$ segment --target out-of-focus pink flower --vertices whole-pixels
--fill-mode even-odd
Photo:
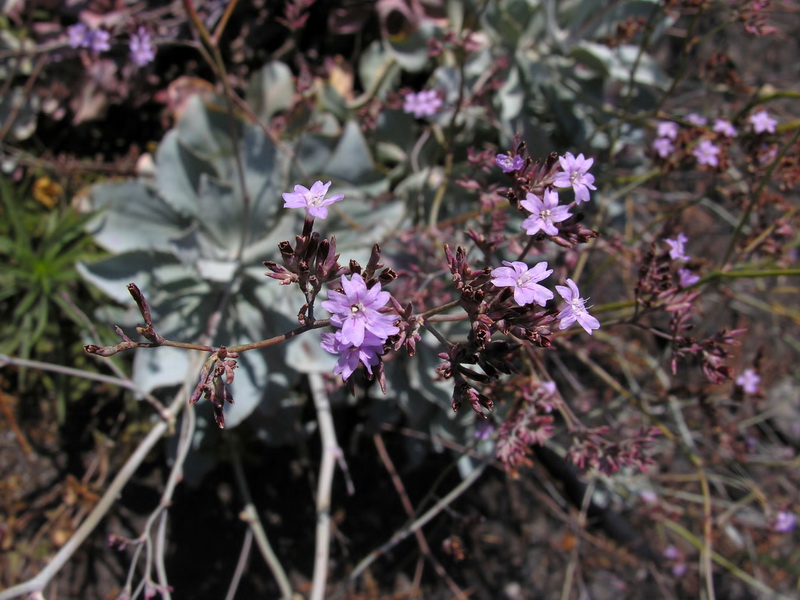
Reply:
[[[671,247],[669,253],[672,260],[689,260],[689,257],[685,253],[685,245],[688,241],[688,237],[684,233],[679,233],[675,239],[667,239],[663,240]]]
[[[722,134],[723,136],[731,138],[736,137],[737,132],[734,126],[728,121],[721,118],[717,118],[714,123],[713,130],[714,132]]]
[[[693,285],[699,281],[701,278],[690,270],[685,268],[678,269],[679,282],[680,286],[685,288]]]
[[[666,158],[674,152],[675,148],[673,142],[669,138],[663,137],[659,137],[654,140],[653,144],[653,148],[656,152],[661,158]]]
[[[405,96],[403,111],[412,114],[416,118],[420,118],[436,114],[442,106],[442,101],[436,90],[424,90],[417,93],[410,93]]]
[[[685,116],[685,120],[694,125],[700,127],[707,125],[707,119],[695,113],[690,113]]]
[[[519,170],[524,166],[524,161],[521,155],[517,155],[513,157],[503,154],[497,154],[495,161],[497,166],[505,173],[507,173]]]
[[[672,121],[660,121],[657,126],[657,136],[660,138],[666,138],[674,140],[678,134],[679,128],[678,124]]]
[[[754,394],[759,391],[760,377],[751,367],[743,371],[735,380],[736,384],[740,386],[747,394]]]
[[[152,62],[155,57],[155,49],[152,43],[151,37],[149,33],[144,27],[140,26],[137,31],[131,37],[129,45],[132,60],[140,67],[142,67]]]
[[[719,147],[714,144],[709,139],[703,139],[697,144],[693,150],[693,154],[700,165],[718,166],[719,162],[718,155],[720,151]]]
[[[766,110],[762,110],[750,115],[749,120],[755,133],[759,134],[767,132],[773,134],[776,130],[777,120],[771,118]]]
[[[796,525],[796,514],[786,511],[779,511],[777,514],[771,525],[772,530],[779,533],[787,533],[792,531]]]

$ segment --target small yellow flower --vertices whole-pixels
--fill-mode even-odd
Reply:
[[[53,181],[47,177],[40,177],[34,182],[33,189],[33,198],[48,208],[52,209],[57,204],[59,199],[63,193],[63,187],[58,183]]]

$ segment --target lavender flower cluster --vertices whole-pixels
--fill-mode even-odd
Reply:
[[[111,33],[105,29],[91,27],[81,21],[67,28],[68,43],[71,47],[77,49],[87,49],[94,55],[111,50]],[[145,27],[141,26],[130,36],[129,44],[130,58],[138,67],[143,67],[154,60],[156,52],[151,36]]]
[[[656,136],[651,146],[659,159],[668,160],[676,154],[679,146],[685,145],[691,149],[691,154],[698,165],[717,169],[721,166],[720,158],[728,142],[738,136],[739,132],[733,123],[723,118],[716,118],[710,132],[706,127],[709,121],[704,117],[695,113],[689,113],[682,118],[691,126],[691,131],[682,131],[677,121],[660,121],[656,128]],[[753,134],[760,136],[769,133],[775,133],[777,121],[769,116],[768,112],[762,109],[751,114],[748,119]]]
[[[418,319],[415,315],[401,315],[396,303],[378,280],[363,277],[358,266],[351,264],[349,269],[340,268],[335,259],[328,264],[327,276],[301,281],[301,272],[287,263],[283,267],[271,262],[265,263],[273,271],[268,275],[285,283],[300,282],[308,302],[304,310],[308,311],[325,281],[338,277],[341,289],[329,291],[321,306],[331,314],[330,322],[336,331],[323,334],[321,345],[326,351],[339,356],[333,372],[347,381],[362,364],[371,378],[389,346],[406,344],[412,354]],[[509,333],[530,337],[536,326],[533,321],[546,317],[546,313],[536,314],[515,309],[512,316],[507,315],[509,308],[496,311],[508,296],[513,296],[514,303],[521,308],[536,305],[543,307],[554,298],[554,293],[540,284],[554,272],[544,260],[530,267],[524,261],[502,261],[504,266],[484,269],[487,276],[472,284],[482,289],[478,306],[469,308],[470,318],[488,325],[482,341],[488,342],[493,331],[505,329]],[[571,187],[575,195],[574,206],[590,200],[590,190],[595,190],[594,178],[588,171],[594,160],[568,153],[557,160],[561,170],[553,173],[540,195],[529,191],[518,205],[528,213],[521,226],[530,237],[540,233],[550,236],[559,235],[558,225],[572,217],[569,206],[559,204],[558,188]],[[314,219],[327,219],[328,207],[344,199],[344,194],[327,195],[331,184],[318,181],[309,188],[299,185],[283,195],[285,208],[301,208],[305,210],[305,227],[290,258],[308,272],[309,248],[318,248],[318,243],[308,244],[319,235],[312,232]],[[589,313],[575,281],[566,278],[565,285],[555,285],[556,290],[565,303],[558,314],[559,327],[563,330],[577,323],[589,334],[600,327],[599,321]],[[464,385],[453,366],[464,359],[450,352],[443,355],[450,366],[442,370],[457,378],[456,388],[470,397],[474,408],[482,404],[469,385]],[[497,154],[496,163],[506,172],[523,169],[526,161],[518,154],[513,157]],[[457,282],[471,276],[465,260],[457,259],[446,250],[454,278]],[[487,348],[486,343],[468,351],[480,362],[486,358],[477,356]],[[433,96],[414,96],[413,102],[431,103]],[[527,321],[528,327],[511,327],[511,323]],[[328,242],[328,256],[335,245],[334,239]],[[288,242],[283,242],[281,252],[287,255]],[[299,258],[297,250],[302,246],[306,256]],[[401,333],[401,326],[404,333],[399,344],[394,338]],[[494,296],[495,300],[487,304],[482,298]],[[413,328],[415,335],[406,335]],[[396,307],[391,313],[390,302]],[[461,404],[454,399],[454,407]]]

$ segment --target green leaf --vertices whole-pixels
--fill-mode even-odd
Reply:
[[[87,227],[97,243],[108,250],[117,253],[139,250],[155,250],[165,252],[174,250],[174,240],[185,234],[190,222],[186,217],[177,213],[147,186],[137,181],[102,184],[93,187],[91,193],[92,206],[100,212],[90,222]]]
[[[412,73],[423,71],[427,66],[429,59],[428,41],[434,38],[436,30],[434,24],[429,21],[422,21],[416,29],[407,36],[388,39],[388,47],[401,67]]]
[[[197,216],[197,197],[202,176],[217,175],[212,165],[202,159],[181,143],[177,131],[173,130],[166,134],[156,153],[156,187],[160,196],[174,211],[187,218]]]
[[[213,165],[216,169],[216,176],[223,178],[231,178],[232,173],[227,172],[234,149],[232,134],[235,130],[240,138],[242,126],[241,122],[229,116],[222,105],[217,104],[205,103],[199,95],[193,95],[187,103],[186,109],[178,123],[176,129],[179,140],[182,145],[200,159]]]
[[[257,115],[265,122],[279,112],[292,108],[294,101],[295,87],[291,71],[287,65],[278,61],[271,61],[256,72],[249,83],[248,96],[249,104]]]
[[[654,58],[646,53],[642,54],[638,46],[627,44],[612,49],[605,45],[582,40],[572,51],[570,55],[577,62],[595,71],[604,76],[620,82],[627,83],[631,78],[631,73],[635,64],[637,68],[632,79],[636,83],[664,90],[669,88],[670,80],[660,68]]]
[[[118,303],[129,305],[133,302],[126,288],[128,283],[134,282],[143,290],[149,290],[155,278],[162,282],[180,279],[169,266],[178,267],[182,270],[182,275],[187,278],[196,277],[196,273],[188,267],[182,265],[170,254],[159,252],[136,251],[113,256],[91,263],[78,263],[76,267],[79,273],[88,281]]]
[[[359,126],[353,121],[349,121],[345,126],[335,150],[324,170],[325,175],[355,184],[374,176],[374,166],[371,154]]]

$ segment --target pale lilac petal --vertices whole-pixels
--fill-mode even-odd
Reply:
[[[324,184],[320,181],[316,181],[309,190],[302,185],[295,185],[293,192],[281,194],[284,201],[284,208],[305,208],[307,215],[316,218],[325,219],[328,215],[328,210],[326,207],[339,201],[344,198],[344,194],[337,194],[328,198],[325,197],[330,186],[331,182]]]
[[[566,279],[567,286],[555,286],[557,291],[567,304],[561,310],[558,317],[560,322],[559,328],[563,330],[569,327],[577,321],[588,334],[592,335],[594,329],[600,329],[600,323],[596,318],[589,314],[585,306],[585,300],[580,297],[580,291],[572,279]]]

